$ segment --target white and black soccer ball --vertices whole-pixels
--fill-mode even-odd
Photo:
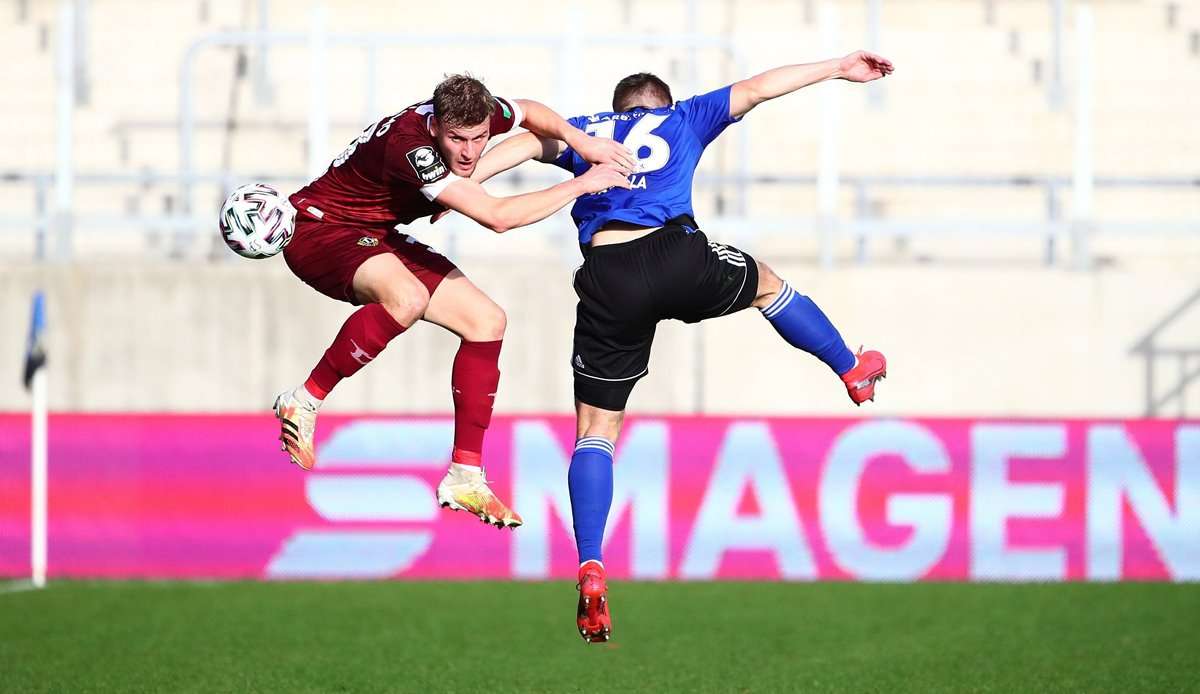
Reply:
[[[271,186],[259,183],[240,185],[227,197],[220,212],[219,226],[222,237],[229,248],[241,256],[254,259],[267,258],[280,252],[293,237],[296,211],[287,199]]]

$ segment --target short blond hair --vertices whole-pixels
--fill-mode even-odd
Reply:
[[[443,125],[450,127],[469,127],[479,125],[490,118],[495,108],[495,99],[482,81],[468,74],[453,74],[446,77],[435,89],[433,95],[434,114]]]

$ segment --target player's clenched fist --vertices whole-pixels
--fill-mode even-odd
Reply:
[[[626,174],[621,168],[608,164],[598,164],[591,167],[588,171],[576,178],[584,187],[588,193],[598,193],[613,188],[622,188],[629,189],[631,185]]]

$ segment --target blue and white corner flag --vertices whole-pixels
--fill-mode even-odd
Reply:
[[[34,374],[46,364],[45,337],[45,329],[46,325],[44,296],[43,292],[39,291],[33,295],[32,313],[24,365],[23,379],[24,385],[27,390],[31,388]]]

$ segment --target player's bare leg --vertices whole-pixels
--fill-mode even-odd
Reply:
[[[574,528],[580,563],[577,588],[579,592],[576,625],[581,637],[588,643],[604,642],[610,639],[612,626],[608,600],[606,574],[602,561],[602,539],[612,499],[612,458],[623,421],[624,412],[601,409],[576,400],[577,440],[568,476]]]
[[[607,410],[592,406],[576,400],[577,428],[577,440],[592,437],[600,437],[615,443],[620,433],[623,423],[624,411]]]
[[[515,528],[523,523],[522,519],[492,492],[484,475],[482,461],[483,438],[490,421],[499,381],[498,359],[506,326],[506,317],[503,310],[459,271],[455,269],[438,285],[423,316],[424,320],[444,327],[463,339],[454,361],[451,383],[455,410],[455,437],[450,466],[437,491],[440,504],[455,511],[464,510],[497,527]]]
[[[389,341],[412,325],[424,312],[430,297],[424,286],[394,254],[386,253],[374,256],[363,262],[355,272],[352,285],[358,301],[364,305],[350,316],[305,383],[278,396],[274,405],[275,416],[280,420],[282,448],[293,463],[306,470],[312,469],[316,462],[313,444],[317,414],[325,398],[341,379],[352,375],[376,357]]]
[[[838,374],[842,380],[852,401],[858,406],[868,400],[874,400],[876,382],[886,377],[887,365],[883,354],[874,350],[864,352],[861,347],[857,354],[852,353],[830,321],[811,299],[798,293],[782,280],[765,263],[757,262],[759,280],[758,293],[752,305],[758,308],[783,338],[790,344],[819,358]]]

